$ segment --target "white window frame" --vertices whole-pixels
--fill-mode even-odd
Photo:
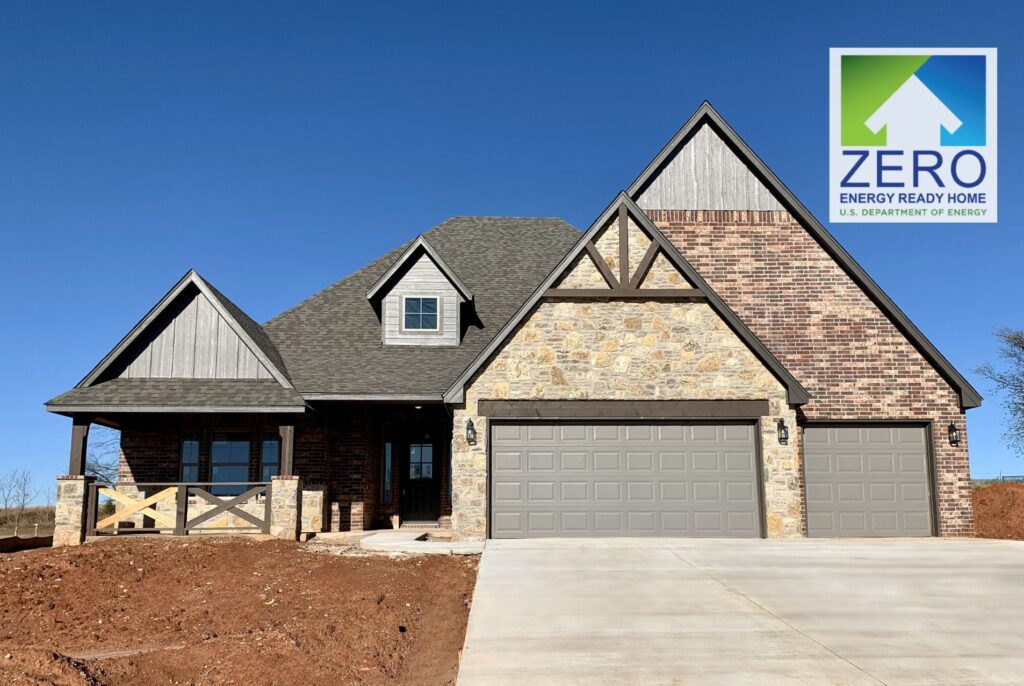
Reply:
[[[443,299],[442,294],[434,292],[435,293],[401,293],[400,298],[399,327],[399,331],[404,334],[416,335],[417,334],[439,334],[443,333]],[[436,313],[436,327],[432,329],[421,328],[411,329],[405,327],[406,301],[411,298],[422,299],[433,299],[437,302]]]

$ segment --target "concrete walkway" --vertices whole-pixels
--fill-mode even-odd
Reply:
[[[459,686],[501,684],[1024,684],[1024,542],[946,539],[765,541],[761,540],[627,539],[571,540],[489,541],[481,561],[458,682]]]

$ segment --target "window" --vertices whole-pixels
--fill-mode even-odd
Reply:
[[[392,442],[385,442],[383,448],[382,471],[382,482],[381,503],[388,504],[392,502],[391,486],[392,484]]]
[[[182,482],[195,482],[199,481],[199,441],[194,439],[186,439],[182,441],[181,456],[181,478]]]
[[[433,455],[433,446],[430,444],[410,444],[409,466],[410,468],[409,476],[410,480],[427,479],[432,479]]]
[[[409,330],[438,330],[438,297],[404,297],[404,329]]]
[[[277,438],[265,438],[262,443],[261,450],[261,473],[260,480],[264,482],[269,482],[272,478],[280,473],[280,440]]]
[[[250,443],[247,436],[235,434],[216,435],[211,446],[211,482],[219,483],[230,482],[248,482],[249,454]],[[237,495],[245,491],[245,486],[213,486],[210,492],[215,495]]]

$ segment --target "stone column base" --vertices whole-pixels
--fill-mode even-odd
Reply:
[[[270,530],[271,534],[279,538],[289,540],[298,540],[302,519],[302,478],[297,476],[276,476],[272,478],[271,497],[271,521]]]
[[[87,511],[89,506],[88,499],[88,486],[94,481],[94,477],[68,475],[58,477],[57,499],[55,506],[55,528],[53,538],[53,547],[73,546],[80,545],[84,540],[86,532]]]

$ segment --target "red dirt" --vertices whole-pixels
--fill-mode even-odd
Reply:
[[[973,500],[976,537],[990,538],[1024,540],[1024,484],[1004,483],[985,487],[973,492]]]
[[[307,544],[237,538],[176,539],[141,537],[104,541],[75,548],[47,549],[0,555],[0,684],[104,684],[155,683],[202,684],[454,684],[477,567],[477,558],[429,556],[396,558],[357,555],[349,548],[316,548]]]

